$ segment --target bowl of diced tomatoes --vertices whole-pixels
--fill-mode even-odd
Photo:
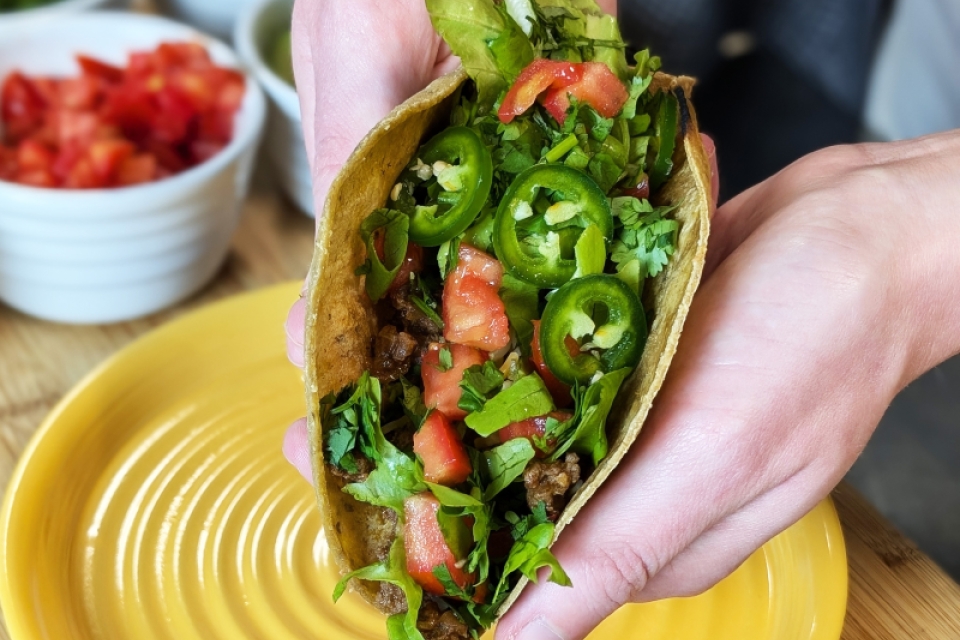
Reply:
[[[120,13],[89,13],[66,17],[0,42],[0,299],[21,311],[50,320],[74,323],[106,323],[147,315],[185,298],[208,282],[225,259],[248,187],[266,112],[264,96],[254,79],[241,71],[237,57],[227,46],[184,25],[154,16]]]

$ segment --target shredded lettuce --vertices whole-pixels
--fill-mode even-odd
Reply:
[[[494,4],[493,0],[426,0],[427,8],[434,26],[456,55],[460,57],[464,68],[478,87],[480,112],[488,111],[519,74],[534,58],[533,48],[528,37],[503,6]]]
[[[552,435],[557,438],[558,446],[549,458],[550,462],[557,460],[570,449],[582,455],[589,455],[595,466],[606,457],[608,450],[608,441],[606,433],[606,420],[621,385],[631,372],[627,367],[608,373],[585,389],[576,389],[574,393],[577,419],[563,423],[557,423],[556,427],[559,431],[574,428],[570,431],[551,434],[548,425],[548,437]]]
[[[486,463],[490,481],[483,495],[483,500],[489,502],[522,474],[528,464],[535,456],[535,450],[532,444],[525,438],[515,438],[482,454]]]
[[[423,636],[417,628],[417,620],[423,596],[422,589],[407,572],[404,547],[402,538],[398,536],[392,545],[387,559],[383,562],[370,565],[349,573],[338,582],[333,593],[333,599],[336,603],[345,592],[348,582],[353,579],[386,582],[396,585],[404,592],[407,602],[407,612],[393,615],[387,619],[388,640],[423,640]]]
[[[533,373],[523,377],[488,401],[481,410],[468,415],[465,420],[466,425],[483,437],[487,437],[511,423],[546,414],[555,409],[551,395],[539,376]]]

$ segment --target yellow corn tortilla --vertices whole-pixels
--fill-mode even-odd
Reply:
[[[359,231],[361,223],[373,210],[384,206],[390,191],[423,141],[447,124],[455,90],[468,78],[462,69],[440,78],[391,112],[358,146],[333,183],[321,214],[309,280],[305,349],[305,370],[309,433],[314,482],[330,550],[342,574],[382,560],[396,534],[396,517],[387,509],[361,503],[345,493],[325,465],[319,411],[320,398],[357,380],[370,365],[372,340],[377,330],[373,309],[355,269],[367,259]],[[645,303],[654,307],[654,318],[641,362],[633,375],[624,382],[608,422],[610,453],[584,482],[557,521],[556,536],[570,522],[618,464],[637,437],[674,356],[684,322],[704,266],[709,228],[710,170],[689,99],[694,80],[657,73],[651,91],[673,91],[680,100],[683,146],[676,152],[674,173],[657,195],[657,204],[680,204],[673,214],[680,223],[677,251],[647,291]],[[353,580],[351,587],[386,614],[402,611],[382,583]],[[498,613],[502,615],[519,595],[528,580],[522,578]]]

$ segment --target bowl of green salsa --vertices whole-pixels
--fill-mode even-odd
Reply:
[[[255,0],[240,16],[234,32],[234,39],[239,56],[251,70],[268,95],[271,103],[271,111],[265,142],[265,149],[273,167],[280,186],[292,202],[307,215],[313,215],[313,199],[309,165],[306,154],[301,124],[300,106],[295,87],[291,51],[291,17],[294,0]]]

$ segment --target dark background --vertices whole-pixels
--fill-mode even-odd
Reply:
[[[649,47],[662,57],[665,70],[699,77],[694,97],[702,130],[716,141],[721,180],[721,202],[770,176],[807,153],[826,146],[856,142],[864,137],[861,115],[871,64],[891,8],[884,0],[807,0],[803,4],[784,0],[620,0],[620,15],[624,34],[634,47]],[[913,383],[894,400],[867,448],[847,477],[877,508],[955,578],[960,581],[960,358],[951,359]],[[795,41],[782,46],[792,35],[791,26],[817,40],[806,53]],[[762,15],[764,9],[774,13],[779,6],[780,16]],[[812,61],[819,48],[823,58]]]

